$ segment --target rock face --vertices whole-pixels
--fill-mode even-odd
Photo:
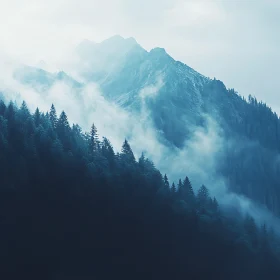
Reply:
[[[78,46],[77,51],[81,59],[82,69],[82,75],[87,82],[97,82],[100,86],[105,97],[110,100],[131,111],[139,112],[145,104],[145,110],[148,110],[156,128],[163,133],[167,140],[178,147],[182,146],[187,135],[187,131],[181,128],[188,123],[195,123],[201,113],[202,99],[201,93],[204,86],[211,81],[183,63],[176,61],[170,56],[166,52],[163,48],[155,48],[148,52],[141,47],[133,38],[125,39],[119,36],[115,36],[99,44],[87,44],[89,50],[83,45]],[[84,53],[93,55],[84,61]]]
[[[15,77],[22,82],[43,89],[50,87],[55,81],[60,80],[66,81],[78,90],[86,84],[93,82],[99,85],[105,98],[109,101],[119,105],[134,114],[145,112],[159,134],[163,136],[166,145],[172,146],[181,149],[197,127],[207,127],[207,119],[211,118],[217,125],[223,138],[223,145],[216,172],[224,177],[232,190],[249,197],[266,206],[275,213],[280,214],[279,202],[280,198],[280,163],[279,159],[280,143],[280,122],[278,116],[262,102],[258,102],[255,98],[249,97],[249,102],[238,95],[233,89],[228,90],[222,82],[216,79],[212,80],[200,74],[191,68],[169,56],[163,48],[155,48],[148,52],[144,49],[132,38],[125,39],[120,36],[115,36],[100,43],[95,43],[88,41],[83,42],[75,49],[78,60],[77,69],[85,84],[78,82],[63,72],[52,74],[39,69],[23,68],[15,72]]]
[[[278,116],[262,102],[258,102],[255,98],[249,97],[249,101],[245,100],[232,89],[228,90],[221,81],[207,78],[186,65],[171,58],[163,48],[154,48],[149,52],[145,50],[133,39],[127,39],[117,36],[98,44],[89,44],[87,50],[77,50],[82,62],[84,58],[83,53],[87,53],[86,66],[82,74],[86,81],[93,81],[99,83],[106,98],[135,113],[145,109],[152,120],[155,127],[169,144],[181,148],[196,127],[208,126],[204,116],[210,117],[217,123],[223,137],[222,155],[219,159],[219,163],[216,171],[224,177],[232,190],[249,197],[266,206],[275,213],[280,214],[279,202],[280,198],[280,167],[279,161],[280,141],[280,122]]]

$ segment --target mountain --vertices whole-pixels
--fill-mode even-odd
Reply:
[[[166,139],[179,147],[182,146],[187,135],[187,131],[181,128],[186,125],[186,120],[192,124],[196,122],[200,114],[200,108],[202,105],[202,99],[201,92],[204,86],[210,81],[205,77],[183,63],[176,61],[170,56],[166,52],[163,48],[155,48],[148,52],[141,47],[135,40],[131,38],[125,39],[119,36],[115,36],[99,44],[88,45],[89,49],[81,51],[81,47],[77,47],[77,52],[81,60],[81,64],[86,66],[82,69],[80,74],[84,77],[87,82],[95,82],[99,84],[105,97],[126,109],[139,113],[144,102],[152,113],[152,118],[157,129],[163,132]],[[91,55],[85,59],[84,55],[85,53]]]
[[[0,92],[0,117],[0,251],[1,279],[126,279],[238,279],[274,280],[279,278],[280,269],[279,221],[272,214],[262,210],[266,207],[280,217],[280,166],[279,117],[268,107],[251,96],[247,100],[238,95],[234,89],[227,89],[221,81],[207,78],[181,62],[176,61],[159,47],[147,52],[135,40],[116,36],[101,43],[83,42],[76,51],[81,52],[76,71],[82,82],[78,81],[65,71],[54,73],[27,66],[16,67],[9,85],[15,86],[9,93]],[[100,132],[92,122],[98,120],[102,130],[106,127],[108,118],[112,120],[108,129],[121,135],[123,143],[119,152],[115,152],[109,140],[98,136]],[[42,113],[39,108],[31,112],[24,100],[20,108],[10,100],[14,89],[24,92],[20,98],[46,105],[43,101],[56,103]],[[63,108],[78,119],[88,119],[92,125],[89,132],[84,132],[78,124],[71,125]],[[131,139],[142,152],[151,141],[150,150],[157,160],[156,165],[142,153],[138,160],[130,144]],[[171,172],[180,168],[184,175],[174,179],[156,169],[163,161]],[[57,117],[57,100],[63,110]],[[195,176],[200,177],[201,186],[196,186]],[[229,189],[222,190],[222,180]],[[127,134],[134,136],[126,140]]]
[[[82,87],[82,83],[80,83],[62,71],[56,73],[52,73],[44,70],[40,68],[28,66],[26,65],[21,65],[14,70],[13,74],[13,78],[18,81],[24,85],[30,86],[40,92],[48,91],[55,83],[59,82],[63,82],[72,87],[77,89]]]
[[[265,103],[258,101],[250,95],[248,100],[242,97],[233,89],[227,89],[223,82],[216,79],[209,79],[185,64],[175,60],[162,48],[157,48],[147,51],[138,44],[135,39],[131,38],[126,39],[120,36],[115,36],[100,43],[84,41],[76,48],[75,55],[78,59],[75,66],[75,70],[83,82],[79,82],[64,72],[52,73],[39,69],[25,66],[14,73],[15,78],[22,83],[30,85],[40,92],[44,92],[58,81],[62,81],[69,84],[71,88],[78,92],[75,96],[75,104],[85,120],[90,114],[90,106],[84,111],[83,87],[91,83],[97,83],[106,101],[122,108],[131,114],[137,121],[152,123],[155,132],[163,145],[175,150],[183,151],[188,146],[189,140],[200,134],[203,147],[197,149],[205,150],[212,155],[215,164],[208,164],[209,157],[203,158],[204,154],[197,153],[194,157],[202,157],[201,162],[210,167],[204,169],[204,173],[213,178],[212,185],[216,177],[223,181],[231,191],[247,197],[271,210],[276,214],[280,216],[280,162],[279,158],[280,146],[280,121],[278,115],[271,110]],[[212,142],[207,140],[208,134],[218,135]],[[215,146],[215,153],[211,154],[211,149]],[[215,123],[211,127],[208,123]],[[201,131],[208,132],[201,135]],[[174,161],[171,166],[175,165]]]
[[[219,162],[217,168],[217,173],[222,175],[231,190],[244,195],[269,208],[275,213],[280,214],[280,165],[279,161],[280,141],[280,124],[279,117],[264,103],[258,101],[250,95],[248,100],[238,95],[234,89],[227,89],[223,82],[207,78],[183,63],[175,60],[161,48],[155,48],[148,52],[141,47],[133,38],[126,39],[116,36],[98,44],[89,44],[82,51],[79,47],[76,52],[80,58],[80,63],[86,65],[80,73],[87,82],[95,82],[99,84],[105,97],[109,100],[136,114],[144,110],[148,112],[148,116],[152,120],[156,130],[160,132],[169,143],[181,149],[185,146],[186,142],[198,127],[207,128],[207,119],[213,119],[220,129],[224,141],[219,154]],[[82,55],[86,53],[86,58]]]

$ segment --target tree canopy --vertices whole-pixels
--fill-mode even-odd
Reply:
[[[70,126],[66,113],[62,112],[57,120],[54,104],[48,113],[40,112],[38,108],[33,115],[24,103],[19,109],[13,103],[5,104],[0,102],[0,237],[0,275],[2,279],[165,279],[278,279],[280,272],[278,249],[278,240],[273,231],[265,226],[259,227],[251,216],[231,218],[221,211],[218,202],[204,185],[196,192],[187,176],[170,185],[167,175],[162,175],[150,160],[143,155],[136,161],[128,140],[124,140],[121,153],[116,155],[108,138],[99,139],[95,126],[88,135],[77,125]]]

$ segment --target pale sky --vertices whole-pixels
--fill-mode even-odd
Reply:
[[[118,33],[124,37],[133,37],[145,48],[149,50],[154,47],[164,47],[175,59],[180,60],[206,76],[222,80],[229,87],[233,87],[241,94],[246,96],[252,94],[265,101],[280,114],[280,96],[278,92],[280,88],[279,70],[280,58],[280,1],[266,0],[226,0],[222,1],[176,0],[59,0],[0,0],[0,52],[32,62],[41,60],[52,63],[71,50],[84,38],[98,42]]]

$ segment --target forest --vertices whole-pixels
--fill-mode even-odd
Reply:
[[[248,215],[240,215],[225,213],[216,198],[211,196],[206,182],[195,193],[186,169],[186,176],[175,182],[169,182],[168,175],[160,173],[154,165],[144,154],[137,160],[129,144],[129,139],[125,139],[120,153],[115,153],[108,138],[99,138],[97,129],[94,124],[89,132],[84,132],[77,124],[71,125],[64,110],[58,117],[54,104],[46,114],[37,109],[32,114],[24,101],[19,108],[11,102],[7,104],[1,101],[0,106],[0,243],[0,279],[159,279],[210,279],[245,280],[279,279],[280,271],[280,245],[277,235],[272,228],[266,225],[258,225],[254,219]]]
[[[224,140],[222,156],[219,160],[218,173],[222,174],[227,180],[229,187],[233,192],[244,195],[266,207],[279,217],[280,213],[280,194],[279,189],[280,179],[279,175],[280,167],[279,155],[280,147],[280,120],[278,115],[265,103],[250,95],[246,98],[241,96],[233,89],[227,89],[221,81],[214,79],[205,86],[202,93],[204,102],[204,108],[205,112],[218,122],[222,131],[222,136]]]

